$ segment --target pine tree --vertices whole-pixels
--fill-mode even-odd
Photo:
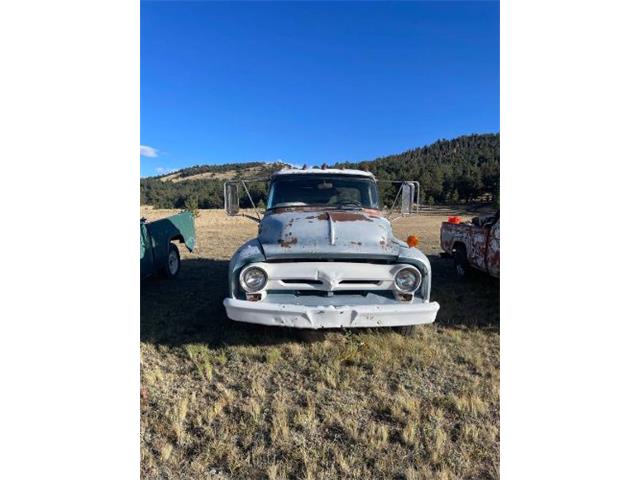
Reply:
[[[199,208],[198,200],[197,196],[193,195],[189,195],[191,196],[188,196],[185,202],[185,209],[191,212],[194,217],[198,217],[199,215],[199,211],[198,206]]]

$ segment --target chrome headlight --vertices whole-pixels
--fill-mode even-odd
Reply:
[[[263,289],[267,282],[267,276],[266,272],[262,269],[258,267],[249,267],[241,272],[240,277],[240,282],[241,286],[245,291],[250,293],[257,292]]]
[[[395,285],[398,290],[404,293],[412,293],[416,291],[419,287],[422,279],[420,272],[414,267],[404,267],[396,272],[394,280]]]

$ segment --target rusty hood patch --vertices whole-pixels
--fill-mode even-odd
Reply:
[[[401,245],[393,236],[389,221],[382,217],[361,211],[306,211],[273,213],[265,216],[261,223],[258,239],[262,246],[267,259],[303,257],[350,258],[358,257],[367,258],[394,259],[399,255]]]

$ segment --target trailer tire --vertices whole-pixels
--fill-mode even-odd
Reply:
[[[180,270],[181,265],[181,261],[179,251],[176,245],[170,242],[166,261],[162,271],[164,276],[167,278],[175,278],[178,274]]]
[[[456,248],[454,255],[454,264],[456,275],[459,279],[467,279],[470,275],[470,266],[468,261],[467,256],[466,248],[463,246]]]

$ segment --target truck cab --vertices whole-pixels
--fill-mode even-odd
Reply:
[[[428,259],[421,251],[396,238],[393,234],[390,221],[382,215],[376,180],[371,173],[358,170],[328,169],[282,169],[270,177],[265,214],[259,221],[258,235],[241,246],[232,257],[229,267],[229,296],[223,301],[228,317],[236,321],[266,325],[310,329],[376,327],[406,327],[403,332],[411,334],[415,325],[433,323],[439,308],[438,303],[430,301],[431,269]],[[238,194],[225,187],[226,210],[230,214],[238,214]]]

